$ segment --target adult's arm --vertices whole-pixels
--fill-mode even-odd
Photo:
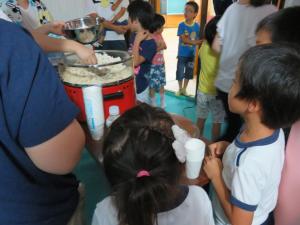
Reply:
[[[50,173],[57,174],[67,174],[71,172],[74,168],[80,159],[81,153],[84,147],[85,140],[85,136],[83,131],[81,127],[78,122],[74,120],[61,132],[49,140],[45,141],[45,142],[35,146],[27,148],[25,148],[28,155],[33,162],[37,167],[43,171]]]
[[[96,64],[97,60],[93,50],[88,48],[77,42],[72,40],[64,39],[58,39],[52,38],[48,36],[47,35],[34,30],[32,30],[31,33],[35,40],[44,51],[49,52],[73,52],[77,54],[83,61],[84,62],[88,64]]]

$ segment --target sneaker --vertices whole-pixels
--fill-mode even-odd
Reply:
[[[176,92],[175,93],[176,96],[180,96],[182,94],[182,90],[179,90]]]
[[[181,92],[182,95],[187,96],[188,96],[188,95],[185,89],[182,89]]]

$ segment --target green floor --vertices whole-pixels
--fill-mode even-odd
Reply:
[[[109,194],[109,185],[106,179],[101,166],[95,162],[94,158],[92,158],[86,150],[83,153],[81,160],[79,164],[75,169],[75,173],[77,177],[81,182],[85,184],[86,194],[86,206],[85,210],[86,220],[88,225],[91,223],[92,216],[97,202],[98,202],[102,199]],[[195,103],[194,99],[187,97],[179,96],[181,97],[176,97],[173,93],[167,92],[166,95],[166,111],[182,115],[190,119],[194,122],[196,122],[196,114]],[[212,124],[211,122],[211,118],[209,117],[206,123],[204,132],[204,136],[210,140],[210,132]]]

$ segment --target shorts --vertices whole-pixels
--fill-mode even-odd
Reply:
[[[154,90],[159,91],[162,86],[163,88],[166,84],[165,68],[164,64],[160,64],[162,65],[151,65],[150,72],[147,78],[149,81],[149,87],[152,89],[156,89]]]
[[[223,107],[222,101],[215,96],[216,95],[211,95],[203,93],[199,91],[198,90],[197,97],[197,118],[205,119],[209,116],[208,115],[210,111],[212,113],[212,117],[213,123],[223,123],[224,121],[225,115],[225,111]]]
[[[194,63],[194,57],[184,57],[178,56],[177,68],[176,75],[176,80],[178,80],[180,81],[184,79],[193,79]]]
[[[147,87],[144,91],[138,94],[136,94],[136,97],[139,102],[144,103],[150,104],[151,101],[149,93],[149,87]]]

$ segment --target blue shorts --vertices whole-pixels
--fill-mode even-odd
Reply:
[[[178,56],[177,68],[176,75],[176,80],[178,80],[180,81],[184,79],[193,79],[194,63],[194,57],[186,57]]]

